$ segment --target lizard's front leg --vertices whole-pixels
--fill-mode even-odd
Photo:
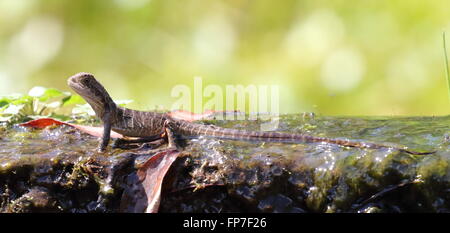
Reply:
[[[111,113],[108,112],[107,114],[106,112],[102,120],[104,129],[103,131],[103,135],[100,142],[98,149],[99,152],[103,152],[105,151],[110,139],[110,136],[112,124]]]

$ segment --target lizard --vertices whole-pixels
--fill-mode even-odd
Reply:
[[[411,154],[418,155],[422,155],[431,154],[435,152],[419,152],[410,150],[406,147],[395,146],[391,146],[370,142],[361,142],[352,140],[313,136],[308,134],[291,133],[279,132],[253,131],[229,128],[224,128],[212,125],[207,125],[199,123],[195,123],[180,119],[176,119],[165,113],[141,111],[126,108],[116,105],[102,84],[97,81],[93,75],[89,73],[82,72],[71,76],[68,80],[68,85],[88,103],[94,111],[96,116],[103,122],[103,133],[98,148],[98,152],[104,152],[109,144],[111,130],[121,134],[127,137],[134,137],[136,142],[152,141],[167,137],[167,140],[170,147],[176,147],[173,136],[192,137],[204,136],[222,139],[237,140],[253,140],[271,142],[302,142],[306,143],[321,142],[335,144],[346,147],[351,147],[371,149],[390,148]]]

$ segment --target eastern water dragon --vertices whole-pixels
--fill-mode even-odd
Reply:
[[[217,127],[213,125],[206,125],[173,118],[169,114],[163,113],[139,111],[121,107],[116,105],[104,87],[91,74],[85,72],[76,74],[68,79],[68,85],[91,105],[96,115],[103,123],[104,129],[102,139],[99,146],[99,151],[104,151],[109,143],[111,130],[126,136],[144,139],[141,141],[150,141],[167,137],[169,145],[174,145],[173,135],[188,137],[204,136],[223,139],[238,140],[252,140],[272,142],[322,142],[335,144],[347,147],[367,148],[369,149],[390,148],[411,154],[419,155],[430,154],[435,152],[419,152],[410,150],[406,147],[392,146],[369,142],[362,142],[340,139],[321,137],[303,134],[275,132],[252,131]]]

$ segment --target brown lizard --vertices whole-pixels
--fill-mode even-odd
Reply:
[[[104,87],[96,80],[92,74],[86,73],[78,73],[68,79],[68,85],[77,93],[82,96],[93,109],[96,115],[103,123],[104,129],[102,139],[99,146],[99,151],[104,151],[109,143],[111,130],[126,136],[140,138],[134,141],[150,141],[160,139],[166,136],[170,146],[174,146],[174,134],[185,137],[206,136],[223,139],[240,140],[254,140],[272,142],[322,142],[335,144],[348,147],[367,148],[371,149],[386,148],[391,148],[411,154],[419,155],[430,154],[435,152],[420,152],[409,150],[405,147],[398,147],[390,146],[369,142],[359,142],[355,141],[313,136],[305,134],[301,134],[277,132],[266,132],[242,130],[218,127],[213,125],[207,125],[189,122],[184,120],[175,119],[167,114],[161,113],[140,111],[124,108],[116,105]]]

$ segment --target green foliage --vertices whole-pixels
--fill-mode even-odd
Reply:
[[[43,117],[52,117],[64,120],[68,118],[56,113],[61,109],[64,102],[64,99],[72,95],[68,92],[63,92],[56,89],[37,86],[32,88],[27,95],[19,94],[8,95],[0,97],[0,122],[7,123],[15,123]]]
[[[70,95],[66,97],[65,96],[62,100],[63,104],[63,106],[67,106],[77,104],[83,104],[85,102],[82,98],[81,96],[77,95]]]
[[[71,119],[71,114],[73,117],[86,119],[96,114],[89,105],[86,103],[84,99],[78,95],[74,95],[69,92],[64,92],[57,89],[38,86],[36,86],[29,91],[27,95],[19,94],[0,96],[0,123],[14,124],[44,117],[50,117],[61,120],[67,120]],[[131,100],[116,100],[115,102],[120,106],[124,106],[134,101]]]

